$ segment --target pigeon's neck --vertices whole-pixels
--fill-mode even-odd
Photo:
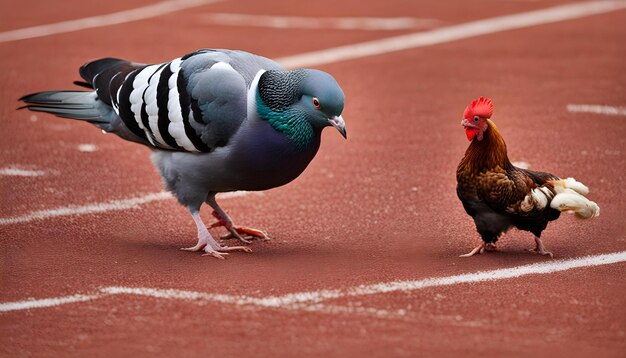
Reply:
[[[267,107],[274,111],[281,111],[298,101],[301,95],[300,86],[302,81],[306,76],[306,70],[283,71],[273,70],[268,70],[261,75],[258,82],[258,94]]]
[[[308,121],[304,112],[292,105],[298,101],[301,95],[298,89],[300,83],[305,75],[305,71],[266,71],[260,77],[256,93],[256,107],[257,113],[261,119],[266,120],[275,130],[284,134],[301,150],[307,149],[312,143],[315,137],[315,131]]]

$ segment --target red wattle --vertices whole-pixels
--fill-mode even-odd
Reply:
[[[469,141],[472,141],[476,135],[478,131],[477,129],[473,128],[466,127],[465,129],[466,131],[466,135]]]

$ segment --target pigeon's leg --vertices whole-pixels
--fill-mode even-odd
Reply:
[[[214,210],[212,214],[218,221],[210,225],[211,228],[222,226],[226,228],[230,233],[220,238],[223,239],[230,239],[234,238],[239,240],[244,243],[248,244],[252,242],[241,235],[246,235],[261,240],[271,240],[267,233],[261,230],[252,228],[235,226],[231,219],[216,202],[215,197],[215,193],[210,193],[207,197],[206,203],[210,205]]]
[[[201,219],[198,211],[191,210],[191,213],[198,230],[198,242],[195,246],[187,248],[183,248],[180,250],[191,251],[204,251],[205,253],[203,256],[209,255],[217,258],[224,259],[228,251],[236,251],[253,252],[250,248],[242,246],[237,246],[231,247],[223,246],[216,242],[210,234]]]
[[[535,237],[535,241],[536,245],[535,249],[529,249],[529,251],[543,255],[548,255],[552,258],[553,258],[553,254],[551,252],[547,251],[546,251],[540,238],[536,236]]]

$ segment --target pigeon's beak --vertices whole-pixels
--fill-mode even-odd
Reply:
[[[335,116],[337,117],[329,118],[328,120],[331,125],[338,130],[345,139],[347,139],[347,134],[346,132],[344,119],[340,116]]]

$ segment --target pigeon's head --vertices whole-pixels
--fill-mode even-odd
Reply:
[[[307,74],[302,80],[300,84],[301,96],[298,102],[293,105],[307,113],[307,119],[312,126],[318,128],[323,128],[327,126],[334,126],[346,139],[347,137],[344,120],[341,116],[344,106],[344,94],[334,78],[329,74],[325,72],[317,70],[301,70]]]
[[[326,72],[308,69],[290,71],[267,71],[260,77],[257,96],[257,111],[261,118],[268,120],[275,129],[286,134],[298,143],[307,145],[306,141],[313,137],[315,131],[321,131],[324,127],[333,126],[346,138],[345,122],[341,116],[344,106],[344,94],[334,78]]]

